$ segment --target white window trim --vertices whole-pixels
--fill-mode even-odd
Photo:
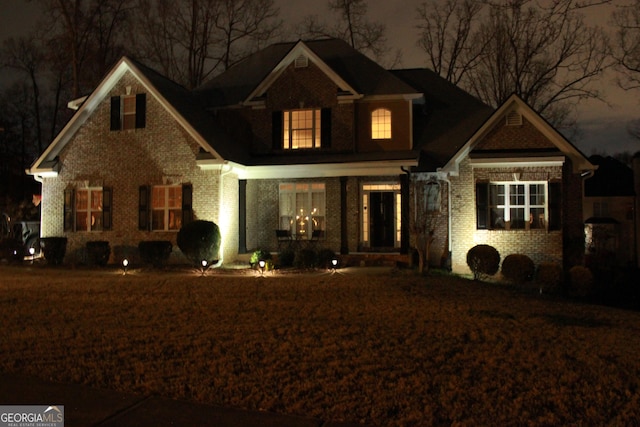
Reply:
[[[279,220],[280,228],[289,230],[294,238],[301,239],[307,239],[311,238],[313,231],[318,230],[326,231],[327,222],[326,203],[326,183],[322,182],[284,182],[279,184]],[[283,196],[293,196],[292,212],[286,212],[290,215],[285,215],[285,212],[281,211],[281,203]],[[301,213],[295,212],[296,206],[296,198],[298,194],[306,194],[307,198],[306,203],[307,205]],[[314,193],[321,193],[323,199],[321,208],[312,206]],[[324,227],[314,227],[314,217],[321,218],[324,223]],[[296,223],[301,220],[305,222],[303,233],[298,233],[298,228]],[[288,228],[283,223],[283,218],[290,218],[288,222]],[[306,190],[300,190],[296,187],[302,185],[308,186]],[[314,188],[314,185],[321,185],[323,189]],[[293,190],[285,188],[287,186],[293,186]]]
[[[364,247],[370,247],[371,243],[369,216],[369,201],[371,192],[394,192],[394,210],[395,238],[394,247],[400,247],[401,241],[401,222],[402,214],[401,209],[402,205],[401,200],[401,185],[396,182],[372,182],[361,185],[361,222],[362,226],[361,231],[361,240]]]
[[[316,149],[321,147],[321,109],[317,108],[305,108],[301,109],[287,110],[283,111],[283,150],[303,150]],[[294,142],[293,135],[295,130],[308,129],[306,128],[293,128],[293,113],[307,112],[312,111],[312,125],[311,129],[312,133],[312,147],[300,147],[299,142],[297,147],[293,148]]]
[[[73,213],[74,217],[75,229],[76,231],[97,232],[103,231],[103,226],[99,229],[92,229],[92,225],[90,221],[87,221],[86,227],[79,227],[77,222],[78,213],[85,212],[87,213],[87,219],[92,218],[93,214],[97,213],[101,218],[103,210],[102,209],[94,210],[91,209],[92,203],[92,192],[97,191],[101,192],[102,202],[101,207],[104,203],[104,198],[103,187],[84,187],[75,189],[75,204]],[[80,210],[77,206],[78,200],[78,194],[81,192],[87,192],[87,209]]]
[[[392,137],[392,113],[390,109],[381,107],[374,109],[371,113],[371,136],[373,140],[390,140]],[[378,113],[383,112],[388,115],[389,121],[389,125],[388,136],[384,130],[384,134],[381,138],[378,134],[382,132],[378,130],[374,131],[374,125],[377,125],[374,121],[374,116]]]
[[[180,216],[179,220],[182,221],[182,185],[154,185],[151,189],[151,231],[160,232],[178,232],[181,227],[173,228],[169,228],[170,220],[170,210],[178,210]],[[154,193],[157,188],[163,188],[165,193],[165,202],[163,208],[156,208],[154,205]],[[169,195],[169,189],[171,188],[177,189],[181,198],[178,207],[168,207]],[[154,228],[153,221],[153,216],[156,211],[163,211],[163,223],[164,227],[162,229],[158,228]]]
[[[493,181],[489,183],[489,208],[494,208],[503,209],[505,222],[511,222],[511,208],[524,208],[524,218],[530,217],[531,213],[531,209],[535,209],[544,208],[544,228],[548,228],[549,206],[549,195],[548,182],[544,181]],[[524,204],[522,205],[516,204],[512,205],[510,199],[510,185],[523,185],[525,190],[524,195]],[[544,191],[544,204],[538,205],[534,205],[530,203],[530,185],[543,185]],[[492,205],[490,195],[492,186],[503,186],[505,191],[504,196],[504,204]],[[518,228],[513,230],[527,230],[528,226],[524,228]],[[495,225],[493,223],[491,228],[495,229]]]

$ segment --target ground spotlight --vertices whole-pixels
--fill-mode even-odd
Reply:
[[[204,275],[208,265],[208,261],[203,259],[201,262],[202,267],[201,271],[202,275]]]
[[[259,260],[258,264],[260,271],[260,275],[262,276],[264,275],[264,271],[266,266],[266,261],[264,260]]]
[[[127,274],[127,269],[129,264],[129,260],[126,258],[124,258],[122,262],[123,270],[123,274]]]

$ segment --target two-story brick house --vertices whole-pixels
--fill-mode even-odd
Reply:
[[[412,244],[412,226],[420,215],[438,217],[433,259],[449,261],[455,271],[466,271],[466,251],[476,243],[492,243],[504,255],[515,252],[530,254],[535,261],[570,259],[571,239],[583,233],[581,220],[582,174],[594,168],[582,154],[516,96],[495,111],[428,70],[386,70],[338,39],[275,44],[255,54],[191,92],[131,59],[123,58],[88,97],[73,103],[77,113],[28,172],[43,182],[42,236],[67,235],[71,255],[89,240],[108,240],[112,246],[136,246],[140,240],[175,240],[177,229],[194,218],[212,220],[220,226],[223,239],[221,258],[226,262],[258,247],[278,251],[278,234],[302,243],[319,236],[319,245],[344,253],[373,252],[408,253]]]

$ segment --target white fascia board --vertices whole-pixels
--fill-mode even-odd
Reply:
[[[411,94],[400,94],[378,95],[373,95],[360,97],[363,102],[370,101],[380,101],[399,100],[403,100],[410,101],[422,98],[424,94],[416,93]]]
[[[294,62],[297,57],[303,54],[335,83],[341,90],[355,95],[359,95],[357,91],[352,87],[343,79],[317,55],[302,41],[299,41],[289,52],[273,69],[269,74],[249,95],[243,104],[250,105],[254,99],[263,95],[266,91],[280,76],[289,65]]]
[[[323,164],[310,165],[306,164],[263,166],[244,166],[236,164],[232,165],[235,173],[237,174],[239,179],[285,179],[308,178],[321,178],[347,176],[381,176],[398,175],[403,173],[402,168],[406,169],[413,166],[417,166],[417,161],[413,160],[399,160],[397,161],[365,162]]]
[[[537,157],[515,158],[492,158],[470,159],[470,162],[473,168],[502,168],[525,167],[538,167],[561,166],[564,164],[565,160],[563,156],[556,156],[552,157]]]
[[[69,101],[67,105],[68,108],[74,110],[78,110],[80,107],[88,97],[89,96],[84,96],[79,98]]]

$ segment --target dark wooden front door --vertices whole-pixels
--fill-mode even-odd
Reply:
[[[370,222],[371,244],[372,248],[390,247],[394,247],[395,240],[394,237],[395,232],[394,219],[394,192],[370,192],[370,199],[371,204],[370,209]]]

